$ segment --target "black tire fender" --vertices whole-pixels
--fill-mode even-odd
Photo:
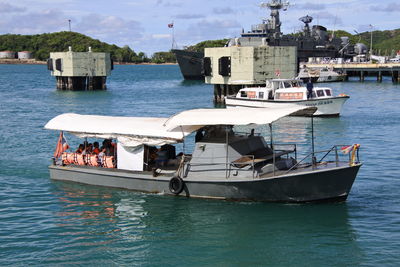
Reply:
[[[176,195],[178,195],[183,191],[184,187],[184,182],[182,178],[178,177],[174,176],[176,177],[172,177],[169,182],[169,188],[170,192]]]

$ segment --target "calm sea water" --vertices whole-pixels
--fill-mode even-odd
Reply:
[[[398,266],[400,262],[400,106],[400,86],[387,81],[379,84],[374,81],[328,84],[337,92],[351,95],[340,118],[315,119],[316,135],[316,146],[324,150],[334,144],[361,143],[361,158],[364,163],[347,202],[332,204],[291,204],[247,203],[192,199],[146,194],[129,191],[50,181],[47,167],[59,133],[43,130],[45,123],[54,116],[67,112],[90,114],[145,116],[168,116],[184,109],[206,107],[212,107],[212,86],[196,82],[183,82],[177,66],[117,66],[109,79],[107,92],[64,92],[55,90],[55,81],[44,66],[0,65],[0,265],[24,266],[29,265],[62,266],[66,265],[147,266],[244,266],[253,265],[288,266]],[[309,151],[310,123],[307,118],[286,118],[275,125],[277,141],[284,142],[300,141],[302,150]]]

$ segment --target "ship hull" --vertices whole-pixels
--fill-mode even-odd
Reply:
[[[172,50],[172,51],[175,55],[184,79],[191,80],[204,80],[203,69],[202,71],[203,67],[202,61],[203,62],[204,53],[198,52],[194,52],[182,50],[180,50],[174,49],[176,50]]]

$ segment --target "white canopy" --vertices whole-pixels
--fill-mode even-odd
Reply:
[[[70,113],[65,113],[54,118],[45,125],[45,129],[65,131],[73,134],[79,137],[110,138],[117,139],[123,146],[132,147],[136,147],[143,144],[150,145],[160,145],[181,142],[184,137],[204,126],[213,125],[242,125],[259,124],[257,125],[269,124],[281,118],[301,110],[310,109],[310,115],[317,109],[292,104],[288,104],[278,108],[240,108],[218,109],[195,109],[181,112],[169,118],[141,117],[122,117],[108,116],[82,115]]]
[[[255,124],[260,125],[269,124],[281,118],[301,110],[310,109],[310,115],[317,109],[299,105],[289,104],[278,108],[249,108],[241,107],[222,109],[195,109],[181,112],[170,118],[165,124],[166,128],[169,130],[175,131],[181,127],[186,132],[190,132],[207,125],[246,125]]]
[[[183,133],[180,129],[177,131],[167,131],[166,127],[163,125],[167,118],[141,117],[122,117],[106,116],[82,115],[70,113],[66,113],[58,116],[49,121],[45,126],[45,129],[65,131],[73,134],[79,137],[112,138],[117,139],[125,146],[134,147],[142,144],[153,145],[161,145],[169,143],[176,143],[182,141],[184,137],[190,133]]]

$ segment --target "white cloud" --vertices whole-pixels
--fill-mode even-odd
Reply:
[[[120,45],[125,44],[130,41],[134,39],[139,39],[143,37],[144,30],[139,22],[132,20],[126,20],[113,16],[106,16],[98,14],[89,14],[89,15],[82,17],[73,30],[88,35],[92,37],[101,39],[108,42],[115,43]]]
[[[151,34],[152,38],[157,39],[162,39],[171,38],[171,34],[152,34],[152,36]]]
[[[6,13],[4,14],[11,13],[17,13],[26,11],[26,8],[24,7],[20,7],[13,5],[10,4],[6,2],[0,2],[0,13]]]
[[[68,21],[63,12],[57,10],[49,9],[38,12],[34,12],[21,15],[17,15],[13,16],[8,20],[4,21],[2,26],[0,30],[2,32],[22,34],[32,34],[48,32],[60,31],[68,29]]]
[[[372,6],[370,8],[371,11],[390,12],[399,12],[400,10],[400,3],[396,3],[392,2],[386,5],[382,5]]]

